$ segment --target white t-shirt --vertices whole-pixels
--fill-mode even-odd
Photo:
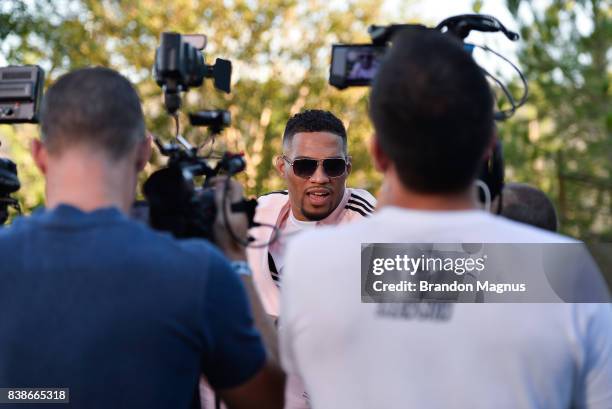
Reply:
[[[269,250],[272,257],[279,276],[281,275],[285,264],[284,258],[287,242],[294,237],[294,235],[303,230],[313,229],[318,226],[316,221],[302,221],[295,218],[292,211],[290,211],[286,221],[280,228],[278,239],[271,244]]]
[[[290,243],[286,257],[281,305],[280,346],[283,365],[288,372],[300,375],[311,398],[312,407],[319,409],[402,408],[560,408],[579,407],[612,409],[612,304],[371,304],[361,303],[360,244],[365,243],[452,243],[461,242],[524,243],[571,242],[568,238],[490,215],[481,211],[429,212],[386,207],[368,219],[343,226],[303,233]]]

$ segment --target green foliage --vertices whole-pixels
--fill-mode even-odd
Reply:
[[[142,100],[150,131],[167,139],[172,135],[173,127],[162,108],[161,91],[150,74],[161,31],[198,32],[207,34],[209,39],[206,51],[209,64],[216,57],[231,59],[234,63],[233,89],[230,96],[216,92],[210,84],[192,90],[184,100],[184,112],[214,107],[230,109],[234,123],[216,142],[215,149],[227,148],[245,152],[248,165],[247,172],[240,176],[250,194],[258,194],[283,186],[272,166],[273,158],[280,153],[282,132],[290,115],[307,108],[330,109],[348,125],[351,151],[355,164],[349,183],[375,190],[380,180],[373,170],[367,152],[366,143],[371,133],[366,110],[365,90],[339,92],[327,85],[330,46],[333,42],[367,40],[367,25],[380,21],[379,2],[371,0],[351,0],[332,7],[321,1],[274,0],[264,1],[233,0],[196,2],[189,0],[160,1],[68,0],[31,0],[0,4],[0,40],[6,39],[0,53],[11,64],[40,64],[47,72],[47,85],[69,70],[90,65],[109,66],[128,76],[136,85]],[[10,155],[18,164],[23,183],[19,196],[28,209],[42,203],[42,178],[35,172],[26,152],[29,141],[37,132],[30,126],[0,127],[0,136],[9,148]],[[182,131],[193,142],[200,143],[205,140],[205,131],[191,128],[183,116]],[[150,173],[163,162],[156,154],[145,172]]]
[[[376,191],[381,178],[373,169],[366,149],[372,129],[366,112],[366,89],[339,92],[326,84],[330,45],[335,41],[350,42],[367,40],[366,27],[371,23],[385,23],[386,17],[381,15],[380,2],[373,0],[352,0],[341,2],[282,0],[167,1],[145,0],[0,0],[0,57],[13,64],[40,64],[47,72],[47,85],[69,70],[87,65],[105,65],[119,70],[135,83],[142,99],[149,129],[168,140],[172,133],[172,125],[163,111],[161,93],[151,76],[155,48],[161,31],[200,32],[209,35],[208,62],[217,57],[230,59],[235,63],[233,90],[230,96],[214,91],[210,84],[190,92],[184,101],[186,111],[216,107],[230,109],[234,123],[216,143],[214,147],[245,151],[249,168],[241,177],[251,195],[283,187],[272,166],[274,157],[280,152],[282,131],[289,116],[305,108],[330,109],[348,125],[350,149],[355,164],[348,184]],[[601,0],[549,1],[543,7],[541,2],[507,0],[508,8],[518,19],[522,38],[518,64],[528,76],[531,92],[529,104],[500,128],[508,164],[507,179],[535,184],[553,196],[560,211],[563,231],[583,239],[612,237],[611,158],[610,59],[611,15],[609,3]],[[18,165],[23,187],[18,195],[27,211],[43,203],[43,181],[27,153],[29,141],[37,135],[36,126],[0,126],[3,154],[11,157]],[[204,130],[191,128],[184,117],[182,133],[197,144],[204,141]],[[150,173],[163,162],[156,154],[145,173]],[[476,0],[473,5],[476,10],[482,7],[484,1]],[[395,14],[391,19],[396,22],[403,20]]]
[[[514,118],[502,126],[500,132],[503,139],[508,166],[509,179],[523,181],[537,185],[554,197],[559,213],[563,232],[587,240],[610,240],[612,236],[612,152],[610,95],[612,72],[610,68],[609,42],[612,32],[610,3],[598,0],[584,1],[549,1],[543,8],[542,3],[508,0],[508,7],[520,22],[521,44],[518,56],[519,65],[528,77],[530,89],[529,104]]]

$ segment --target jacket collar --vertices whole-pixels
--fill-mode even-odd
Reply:
[[[325,218],[317,222],[317,226],[322,225],[333,225],[337,224],[341,219],[341,217],[350,197],[349,189],[345,187],[344,192],[342,199],[336,208],[332,212],[332,213]],[[286,202],[281,209],[277,218],[275,225],[280,227],[284,224],[288,217],[291,210],[291,205],[288,194]]]

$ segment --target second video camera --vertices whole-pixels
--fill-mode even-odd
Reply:
[[[372,44],[333,44],[332,49],[332,55],[329,84],[341,90],[348,87],[370,85],[394,35],[399,31],[409,28],[429,29],[425,26],[420,24],[394,24],[386,26],[371,25],[368,29]],[[499,20],[492,16],[476,14],[465,14],[447,18],[438,24],[434,29],[453,35],[462,41],[468,36],[471,31],[490,32],[502,32],[509,40],[514,41],[518,40],[518,34],[507,29]],[[466,51],[471,53],[475,46],[465,42],[464,47]]]
[[[191,35],[183,35],[172,32],[166,32],[161,35],[160,45],[156,51],[154,73],[157,84],[162,87],[164,94],[164,103],[169,114],[175,114],[181,104],[180,93],[188,91],[192,87],[198,87],[202,85],[204,78],[212,78],[217,89],[229,93],[231,89],[231,78],[232,66],[230,61],[217,58],[214,65],[207,65],[202,50],[206,47],[207,37],[201,34]]]
[[[144,185],[144,193],[148,203],[148,220],[152,227],[161,230],[169,231],[177,238],[199,237],[214,241],[213,226],[217,212],[222,210],[216,208],[214,197],[214,190],[209,179],[221,174],[231,177],[244,170],[246,166],[243,155],[226,152],[215,156],[211,148],[210,153],[205,156],[200,155],[197,147],[192,146],[179,132],[179,120],[177,112],[181,105],[181,93],[202,84],[205,78],[212,78],[216,88],[229,93],[231,80],[231,61],[218,59],[213,66],[207,65],[202,51],[206,44],[206,37],[202,35],[183,35],[175,33],[162,33],[161,44],[156,53],[154,72],[157,83],[162,87],[164,94],[164,101],[167,112],[175,118],[177,132],[173,143],[164,143],[156,138],[155,142],[161,154],[168,157],[167,165],[153,173]],[[195,112],[188,115],[192,126],[204,126],[209,128],[212,139],[231,123],[230,112],[223,110],[215,109]],[[250,224],[252,224],[256,202],[244,200],[231,205],[231,210],[246,212]],[[203,177],[204,181],[199,187],[196,181],[197,177]],[[225,218],[230,234],[234,236]],[[211,160],[216,160],[216,164],[211,166]]]

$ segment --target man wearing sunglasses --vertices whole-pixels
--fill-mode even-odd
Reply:
[[[276,238],[270,245],[249,250],[249,262],[253,271],[253,277],[266,311],[277,318],[279,310],[279,290],[284,264],[284,251],[289,238],[299,232],[321,226],[342,224],[369,216],[374,210],[377,201],[365,190],[344,187],[352,165],[347,150],[347,136],[343,123],[330,112],[321,110],[308,110],[291,117],[287,124],[283,136],[283,153],[277,157],[275,164],[277,170],[286,182],[287,190],[269,193],[259,198],[255,220],[265,226],[251,230],[251,235],[256,239],[255,243],[267,243],[271,241],[273,229],[269,226],[275,226],[277,230]],[[303,396],[303,389],[297,379],[288,379],[290,391],[286,396],[286,407],[307,407]]]

